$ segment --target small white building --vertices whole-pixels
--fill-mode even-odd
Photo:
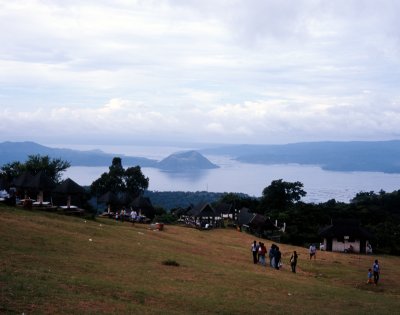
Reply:
[[[357,253],[368,254],[370,246],[369,242],[372,237],[371,233],[361,226],[358,220],[334,220],[332,224],[322,229],[319,234],[323,239],[323,246],[326,251],[343,252],[352,252]]]

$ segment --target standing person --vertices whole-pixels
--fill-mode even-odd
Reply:
[[[252,243],[251,249],[253,257],[253,263],[256,264],[257,264],[258,260],[257,261],[258,250],[258,246],[256,241],[254,239],[253,245]]]
[[[316,258],[316,248],[315,244],[311,244],[309,249],[310,259],[311,260],[314,256],[314,261]]]
[[[377,259],[376,261],[375,259],[375,263],[373,265],[373,273],[374,281],[375,285],[377,285],[380,277],[380,266]]]
[[[272,244],[270,250],[269,250],[270,266],[273,268],[275,268],[275,257],[276,245],[274,244]]]
[[[257,261],[260,262],[260,255],[261,245],[262,245],[261,241],[259,241],[257,249]]]
[[[133,226],[136,220],[136,215],[137,217],[136,211],[132,210],[131,209],[130,215],[132,224]]]
[[[367,284],[371,284],[374,283],[373,278],[373,273],[371,268],[369,268],[368,273],[368,277]]]
[[[297,263],[298,255],[296,251],[294,251],[290,259],[290,263],[291,267],[293,273],[296,273],[296,267]]]
[[[266,252],[266,248],[264,244],[265,243],[261,243],[258,253],[259,253],[259,260],[261,264],[261,265],[266,266],[265,256]]]
[[[121,222],[125,221],[124,220],[125,214],[125,208],[122,208],[121,212],[120,210],[120,214]]]
[[[278,271],[281,265],[281,253],[278,246],[276,246],[275,255],[275,267]]]

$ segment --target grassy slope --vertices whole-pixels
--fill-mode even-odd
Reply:
[[[367,271],[375,257],[319,252],[316,261],[308,261],[306,249],[281,245],[285,267],[279,271],[252,264],[250,246],[254,236],[228,229],[203,231],[168,225],[164,231],[150,231],[147,225],[132,225],[105,219],[90,221],[78,218],[22,210],[0,206],[0,314],[111,314],[246,314],[283,313],[356,314],[371,313],[380,314],[393,313],[400,309],[400,257],[378,256],[382,266],[382,281],[378,287],[365,284]],[[298,273],[292,275],[287,264],[291,252],[295,248],[300,254]],[[166,266],[161,262],[171,258],[179,263],[180,267]]]

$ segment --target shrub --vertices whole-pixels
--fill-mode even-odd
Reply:
[[[179,266],[179,262],[178,264],[175,260],[167,259],[169,260],[165,260],[161,263],[164,265],[170,266],[174,266],[178,267]]]

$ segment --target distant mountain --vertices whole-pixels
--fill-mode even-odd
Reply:
[[[188,151],[184,152],[180,152],[172,154],[158,163],[157,167],[164,170],[173,171],[184,171],[206,169],[212,169],[220,167],[212,163],[206,158],[202,155],[196,151]]]
[[[52,158],[60,158],[71,163],[71,166],[107,166],[111,165],[112,159],[117,156],[121,158],[124,165],[138,165],[142,167],[151,167],[171,171],[187,171],[207,169],[218,168],[218,166],[212,163],[202,155],[195,151],[190,151],[175,153],[160,161],[139,157],[133,157],[120,154],[113,154],[105,153],[100,150],[94,150],[84,151],[68,149],[52,148],[48,147],[32,142],[4,142],[0,144],[0,166],[15,161],[25,162],[29,155],[47,155]]]
[[[84,151],[68,149],[51,148],[32,142],[4,142],[0,144],[0,166],[15,161],[25,162],[28,158],[29,155],[47,155],[52,158],[60,158],[71,163],[71,166],[107,166],[111,165],[112,159],[117,156],[121,158],[124,165],[139,165],[142,167],[155,167],[158,161],[140,157],[132,157],[119,154],[113,154],[105,153],[100,150],[94,150]]]
[[[240,162],[259,164],[286,164],[290,163],[310,165],[318,165],[325,170],[340,171],[361,171],[393,173],[400,173],[400,140],[378,141],[328,142],[309,142],[280,145],[237,145],[221,146],[205,149],[175,153],[160,161],[139,157],[133,157],[120,154],[112,154],[97,150],[82,151],[69,149],[51,148],[32,142],[6,142],[0,143],[0,167],[4,164],[16,161],[25,162],[29,155],[47,155],[53,158],[58,158],[70,162],[72,166],[111,166],[112,159],[117,156],[121,158],[124,166],[136,165],[157,168],[174,172],[219,168],[201,154],[227,155]]]
[[[313,165],[318,165],[325,170],[342,171],[372,171],[390,173],[400,173],[400,140],[394,140],[390,141],[377,141],[327,142],[316,142],[298,143],[282,145],[241,145],[221,146],[213,148],[198,150],[204,154],[227,155],[240,162],[260,164],[286,164],[291,163]]]

